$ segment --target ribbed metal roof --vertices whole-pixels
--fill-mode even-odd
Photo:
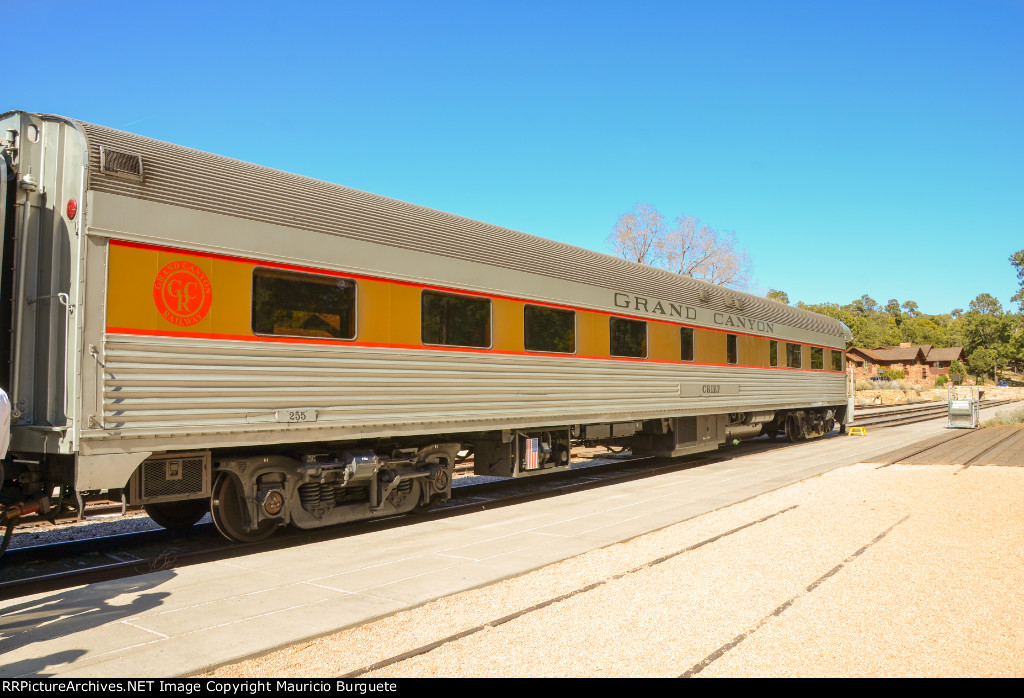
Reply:
[[[839,321],[801,309],[574,246],[366,192],[90,124],[81,124],[89,146],[89,188],[93,190],[354,239],[562,279],[570,272],[572,280],[602,288],[753,317],[801,329],[842,336],[845,328]],[[99,146],[142,156],[145,177],[142,183],[101,173]],[[740,299],[741,309],[734,308],[729,299]],[[706,302],[699,299],[702,289],[709,297]]]

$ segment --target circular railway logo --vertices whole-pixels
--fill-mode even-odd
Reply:
[[[209,311],[212,303],[212,285],[204,271],[191,262],[177,261],[166,265],[158,274],[154,282],[153,293],[155,303],[160,313],[167,321],[179,326],[191,326],[205,318]]]

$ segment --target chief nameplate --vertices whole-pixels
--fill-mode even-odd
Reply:
[[[740,393],[740,386],[736,384],[706,383],[692,383],[680,385],[680,395],[683,397],[714,397],[736,395]]]

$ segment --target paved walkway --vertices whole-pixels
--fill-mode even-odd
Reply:
[[[18,599],[0,604],[0,676],[117,677],[165,677],[185,675],[357,624],[465,590],[482,586],[683,521],[842,466],[873,459],[904,445],[944,433],[945,420],[936,421],[868,432],[868,437],[838,436],[620,485],[446,519],[416,523],[401,528],[306,545]]]

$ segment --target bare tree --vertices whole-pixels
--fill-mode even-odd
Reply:
[[[622,214],[608,237],[608,241],[615,255],[628,260],[660,267],[662,251],[658,243],[666,236],[666,226],[664,218],[652,205],[640,202],[635,204],[632,211]]]
[[[709,282],[741,289],[749,288],[752,265],[747,251],[737,247],[734,233],[718,232],[691,216],[680,216],[675,219],[675,226],[668,230],[663,216],[651,204],[637,203],[631,211],[620,216],[608,239],[613,251],[617,256]]]
[[[742,289],[749,285],[751,264],[747,250],[737,248],[734,233],[717,231],[702,223],[693,216],[680,216],[675,219],[676,224],[661,241],[660,246],[664,249],[665,269],[713,283]]]

